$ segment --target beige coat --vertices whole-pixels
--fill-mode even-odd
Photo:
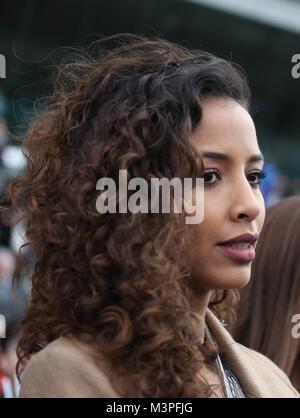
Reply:
[[[22,375],[20,397],[98,397],[117,398],[121,397],[112,386],[108,377],[109,373],[109,366],[104,361],[101,366],[95,364],[89,351],[75,344],[63,336],[51,343],[31,358]],[[227,331],[211,311],[207,311],[207,324],[212,334],[217,341],[223,352],[227,362],[238,378],[247,397],[271,398],[300,397],[298,393],[292,385],[287,377],[274,363],[264,356],[235,342]]]

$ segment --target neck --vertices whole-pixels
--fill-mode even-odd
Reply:
[[[211,290],[201,290],[193,294],[192,300],[191,303],[191,309],[194,314],[196,314],[199,319],[200,323],[200,328],[199,332],[200,332],[201,341],[204,342],[205,330],[205,318],[211,294]]]

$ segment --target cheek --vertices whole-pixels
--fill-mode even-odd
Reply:
[[[207,244],[215,240],[216,238],[216,232],[218,230],[224,219],[224,215],[220,212],[220,205],[213,203],[213,198],[209,196],[205,196],[204,205],[204,216],[202,222],[193,226],[194,229],[195,245],[198,249],[201,248],[208,248]]]
[[[266,212],[265,208],[265,204],[263,196],[261,194],[260,204],[261,208],[260,213],[258,218],[258,222],[259,232],[260,232],[263,226],[265,219],[265,212]]]

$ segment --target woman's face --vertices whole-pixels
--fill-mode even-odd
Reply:
[[[261,153],[257,141],[255,126],[249,113],[233,99],[214,97],[207,97],[203,102],[203,115],[200,123],[193,132],[192,139],[193,143],[203,156],[204,170],[204,217],[201,223],[193,225],[195,236],[193,250],[192,279],[194,290],[236,288],[243,287],[250,278],[252,260],[256,243],[246,244],[247,248],[237,248],[245,245],[241,244],[219,245],[219,244],[246,233],[259,234],[263,225],[265,214],[264,200],[258,184],[263,164]]]

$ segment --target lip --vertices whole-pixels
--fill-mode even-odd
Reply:
[[[254,245],[258,238],[258,234],[254,234],[246,233],[225,241],[217,244],[218,248],[222,251],[223,254],[235,262],[245,264],[243,263],[248,263],[254,260],[255,256],[255,252]],[[238,243],[242,242],[246,242],[250,244],[249,248],[235,248],[227,246],[225,244]]]
[[[244,242],[254,243],[256,242],[258,238],[258,234],[257,233],[253,234],[249,233],[245,233],[245,234],[240,235],[228,240],[221,242],[218,243],[218,245],[222,244],[226,244]]]

